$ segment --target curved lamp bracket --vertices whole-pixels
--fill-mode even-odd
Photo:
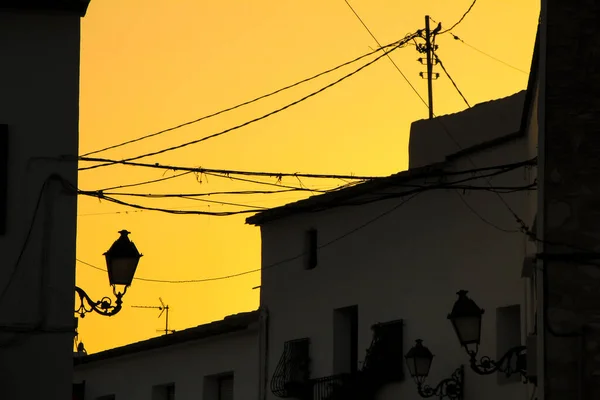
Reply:
[[[80,305],[74,312],[80,315],[81,318],[85,317],[85,314],[93,311],[104,316],[112,316],[118,313],[122,308],[122,298],[127,290],[126,286],[122,293],[117,292],[113,285],[113,292],[116,298],[113,305],[113,300],[108,297],[104,297],[97,301],[93,301],[85,291],[75,285],[75,291],[80,299]]]
[[[479,375],[489,375],[499,371],[505,373],[507,377],[519,372],[523,377],[527,378],[526,364],[526,354],[527,350],[526,346],[517,346],[510,349],[497,361],[493,360],[487,356],[483,356],[479,359],[477,359],[477,351],[469,351],[471,369]]]
[[[417,387],[419,395],[424,398],[435,397],[442,399],[447,398],[453,400],[462,400],[463,396],[464,374],[464,367],[460,365],[453,373],[450,378],[447,378],[438,383],[437,386],[433,387],[419,383],[417,383]]]

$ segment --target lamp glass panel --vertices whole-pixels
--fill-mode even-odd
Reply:
[[[474,317],[460,317],[456,318],[452,321],[457,335],[460,342],[462,346],[469,344],[480,344],[481,328],[481,316]]]
[[[109,272],[110,285],[122,285],[129,286],[132,281],[139,261],[139,257],[121,257],[117,258],[113,257],[111,258],[107,257],[107,265]]]

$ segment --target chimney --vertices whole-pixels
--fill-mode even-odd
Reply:
[[[538,251],[542,253],[541,286],[543,291],[540,328],[544,336],[543,385],[540,389],[540,399],[600,399],[600,329],[593,327],[600,314],[600,260],[593,255],[600,251],[600,29],[597,24],[600,13],[600,1],[588,0],[542,0],[540,47],[541,64],[540,75],[540,111],[539,164],[540,172],[539,213],[542,217],[537,229]]]

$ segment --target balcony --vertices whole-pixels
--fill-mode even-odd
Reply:
[[[309,380],[310,371],[309,370],[309,345],[310,343],[308,338],[287,341],[284,345],[284,350],[275,370],[271,383],[271,390],[274,395],[281,398],[286,398],[309,399],[311,387]]]

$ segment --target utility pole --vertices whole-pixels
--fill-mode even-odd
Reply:
[[[427,68],[427,73],[419,72],[420,78],[427,79],[428,87],[428,99],[429,119],[434,118],[433,97],[433,80],[438,78],[439,74],[433,72],[433,67],[436,62],[435,55],[435,51],[437,47],[435,44],[435,36],[441,29],[441,23],[432,32],[430,28],[430,18],[427,14],[425,17],[425,45],[421,44],[417,44],[417,51],[422,54],[426,54],[425,61],[422,57],[417,60],[423,65],[424,63]]]
[[[428,93],[429,115],[429,119],[432,119],[434,114],[433,111],[433,99],[432,76],[433,67],[432,62],[432,46],[431,39],[430,22],[430,18],[427,14],[425,17],[426,43],[427,72]]]

